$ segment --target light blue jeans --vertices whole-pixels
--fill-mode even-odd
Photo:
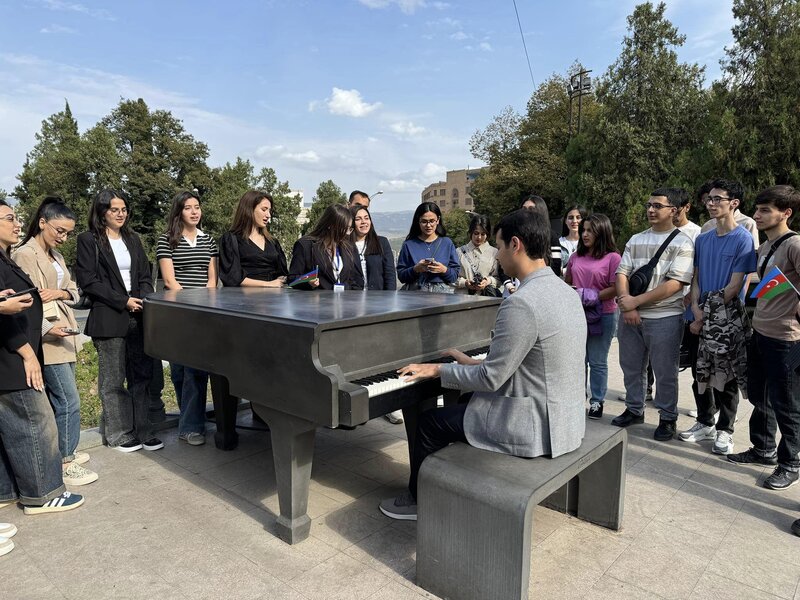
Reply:
[[[72,460],[80,438],[80,399],[75,378],[75,362],[69,362],[60,364],[46,365],[43,370],[47,395],[54,412],[58,433],[58,445],[61,456],[65,462]]]
[[[684,324],[682,314],[658,318],[643,318],[639,326],[628,325],[620,317],[618,331],[619,363],[623,372],[626,391],[626,408],[635,415],[643,414],[645,406],[645,390],[647,386],[647,367],[649,358],[655,377],[656,391],[653,403],[659,410],[661,419],[669,421],[677,420],[678,384],[678,372],[680,347]]]
[[[589,370],[589,387],[591,395],[590,403],[596,402],[603,403],[607,392],[608,374],[608,365],[607,361],[611,343],[617,328],[618,313],[616,312],[601,315],[602,333],[599,335],[587,335],[586,350],[586,363]]]

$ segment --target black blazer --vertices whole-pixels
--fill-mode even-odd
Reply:
[[[365,255],[365,259],[367,272],[367,290],[397,290],[397,284],[396,267],[392,248],[387,238],[382,236],[377,236],[384,254],[371,254]]]
[[[6,392],[30,389],[27,383],[23,361],[17,350],[28,343],[39,357],[40,364],[44,363],[41,348],[41,337],[43,313],[42,303],[38,293],[32,294],[34,302],[31,307],[15,315],[0,315],[0,391]],[[0,258],[0,289],[13,289],[18,292],[35,286],[26,273],[11,261]]]
[[[320,284],[317,288],[313,288],[308,284],[301,284],[295,287],[299,289],[311,289],[332,290],[336,280],[334,276],[331,261],[321,242],[309,236],[304,236],[294,243],[293,254],[289,270],[288,283],[290,283],[319,266],[319,278]],[[358,256],[354,248],[345,246],[340,249],[343,265],[340,280],[347,290],[363,290],[364,280]]]
[[[124,337],[128,331],[130,314],[126,307],[129,297],[141,298],[154,291],[150,269],[150,265],[138,235],[133,234],[132,242],[128,249],[131,255],[131,292],[127,291],[113,253],[97,243],[92,233],[88,231],[80,234],[77,240],[77,257],[75,271],[77,282],[82,291],[90,296],[93,302],[85,327],[86,335],[99,338]],[[95,267],[97,255],[97,269]]]

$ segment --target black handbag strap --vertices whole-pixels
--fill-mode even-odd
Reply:
[[[666,249],[674,238],[680,233],[680,229],[675,228],[667,238],[661,245],[654,256],[650,260],[647,264],[647,267],[654,269],[658,263],[661,256]]]
[[[787,239],[796,235],[796,232],[790,231],[785,234],[773,243],[762,264],[759,269],[759,279],[763,278],[768,264],[770,260],[781,244]]]

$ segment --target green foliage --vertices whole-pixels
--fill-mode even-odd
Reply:
[[[330,179],[319,184],[308,213],[308,222],[302,227],[302,234],[304,235],[311,231],[314,227],[326,208],[334,204],[346,204],[347,200],[347,195]]]
[[[456,209],[446,212],[443,216],[443,222],[448,235],[457,247],[466,244],[469,240],[468,228],[471,217],[471,215],[464,211]]]

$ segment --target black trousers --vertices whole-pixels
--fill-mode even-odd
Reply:
[[[417,496],[417,486],[419,471],[424,459],[431,454],[455,442],[467,442],[464,432],[464,415],[468,404],[462,403],[456,405],[428,410],[420,416],[413,451],[409,484],[409,489],[415,500]]]
[[[719,411],[719,416],[716,422],[716,430],[733,433],[739,398],[738,384],[735,378],[727,382],[723,391],[709,388],[701,394],[698,387],[696,366],[700,340],[700,336],[693,334],[689,329],[689,323],[686,323],[684,335],[690,355],[691,365],[691,371],[693,378],[692,389],[698,413],[697,421],[707,426],[715,426],[714,415]]]

